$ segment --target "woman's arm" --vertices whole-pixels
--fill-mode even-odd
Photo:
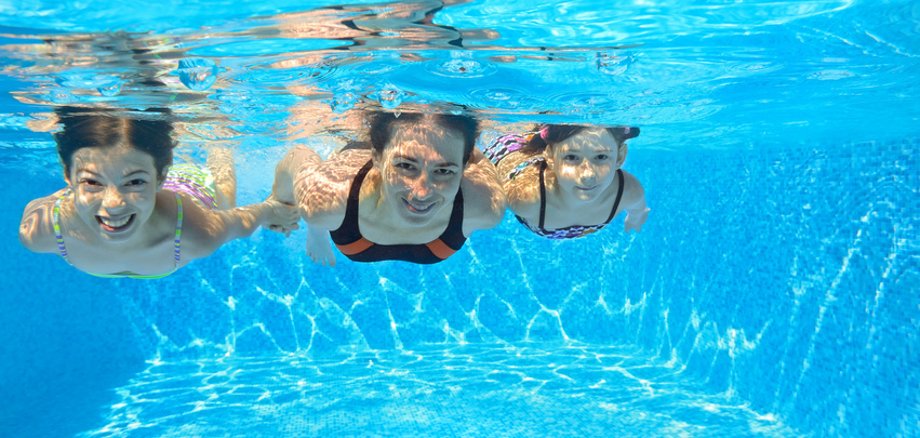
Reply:
[[[306,252],[313,261],[320,264],[334,266],[335,259],[329,236],[329,231],[339,228],[344,220],[348,195],[354,178],[360,169],[371,157],[370,150],[347,150],[332,154],[327,161],[310,165],[302,166],[294,178],[293,191],[300,212],[307,224],[308,230],[306,245]],[[374,189],[376,183],[371,174],[362,186],[362,193]]]
[[[480,150],[474,149],[463,175],[461,186],[464,198],[464,211],[463,232],[465,236],[469,236],[474,231],[493,228],[502,220],[506,206],[506,198],[495,167],[483,154]]]

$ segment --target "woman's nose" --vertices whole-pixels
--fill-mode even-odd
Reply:
[[[427,176],[423,175],[416,180],[415,184],[414,193],[414,197],[417,199],[423,200],[427,198],[432,194],[433,188],[430,180]]]

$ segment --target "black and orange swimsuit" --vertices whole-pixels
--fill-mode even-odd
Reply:
[[[433,264],[445,260],[461,248],[467,240],[462,231],[463,213],[464,215],[462,191],[458,190],[447,227],[438,238],[425,244],[405,244],[383,245],[372,242],[362,236],[359,228],[358,215],[360,188],[367,174],[372,167],[372,161],[368,161],[360,170],[353,180],[347,200],[345,217],[339,229],[330,231],[331,238],[340,252],[352,260],[358,262],[373,262],[387,260],[398,260],[421,264]]]

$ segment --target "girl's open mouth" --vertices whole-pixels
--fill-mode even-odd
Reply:
[[[109,217],[95,216],[97,221],[103,230],[109,233],[118,233],[128,229],[131,225],[136,215],[134,213],[129,215],[121,216],[114,218]]]

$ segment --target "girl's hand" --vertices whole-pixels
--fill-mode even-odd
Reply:
[[[267,224],[267,229],[289,236],[291,232],[299,228],[298,224],[300,217],[299,210],[293,205],[289,203],[279,201],[273,197],[269,197],[264,203],[267,210],[265,219],[262,224]]]
[[[643,225],[647,219],[650,208],[646,208],[641,210],[635,211],[627,211],[627,216],[625,220],[625,231],[628,232],[631,230],[635,230],[636,232],[640,232]]]

